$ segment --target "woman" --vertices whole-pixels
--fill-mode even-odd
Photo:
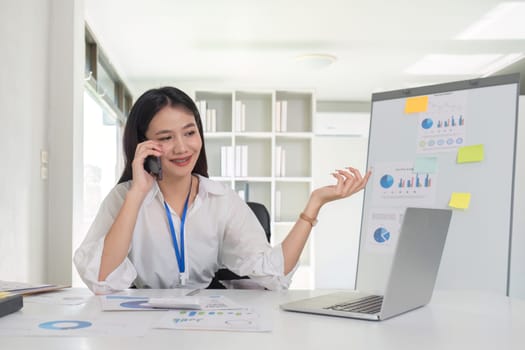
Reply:
[[[105,199],[84,241],[75,253],[74,261],[81,278],[94,293],[101,294],[124,289],[134,285],[139,288],[203,288],[208,286],[218,268],[225,267],[242,276],[247,275],[255,282],[268,289],[283,289],[289,286],[293,272],[320,209],[327,202],[349,196],[363,188],[368,180],[370,171],[363,178],[357,169],[337,170],[333,175],[338,182],[334,185],[313,190],[302,214],[283,242],[275,247],[270,246],[257,219],[245,202],[231,189],[224,185],[208,179],[207,164],[201,119],[195,104],[190,97],[180,90],[172,87],[148,90],[134,103],[126,125],[124,135],[125,168],[119,182]],[[162,169],[162,178],[146,171],[144,165],[148,156],[159,157]]]

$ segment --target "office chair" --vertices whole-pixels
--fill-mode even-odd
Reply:
[[[263,204],[255,202],[247,202],[248,205],[254,213],[259,221],[264,230],[266,237],[269,243],[271,238],[270,221],[270,215],[267,209]],[[243,279],[249,279],[249,276],[240,276],[227,269],[219,269],[215,274],[215,275],[207,289],[223,289],[227,288],[219,281],[225,281]]]
[[[271,236],[271,232],[270,228],[271,224],[270,215],[267,209],[263,204],[255,202],[247,202],[247,204],[251,209],[254,213],[262,226],[265,232],[266,237],[268,242],[270,242]]]

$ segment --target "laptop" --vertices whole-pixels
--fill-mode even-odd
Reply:
[[[345,317],[379,321],[407,312],[425,305],[430,301],[433,291],[452,214],[452,210],[446,209],[414,208],[407,208],[405,214],[386,287],[383,295],[378,295],[361,291],[350,291],[333,293],[325,295],[291,302],[280,305],[283,310]]]

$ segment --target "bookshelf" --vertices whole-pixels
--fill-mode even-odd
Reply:
[[[272,244],[280,243],[292,227],[307,201],[312,189],[312,142],[313,114],[315,110],[315,100],[312,92],[304,91],[218,91],[196,90],[194,97],[201,114],[205,128],[205,145],[208,158],[210,178],[227,183],[247,201],[263,203],[271,213]],[[312,249],[309,242],[301,257],[301,266],[294,279],[293,288],[313,288]]]

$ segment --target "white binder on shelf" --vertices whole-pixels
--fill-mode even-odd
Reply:
[[[280,117],[281,115],[280,122],[280,131],[282,132],[286,132],[287,130],[287,102],[288,101],[285,100],[281,101],[281,110]]]
[[[206,130],[207,112],[207,103],[205,100],[201,100],[196,102],[196,104],[200,114],[203,131],[208,131]]]
[[[248,145],[242,145],[241,148],[241,176],[246,177],[248,176]]]
[[[281,146],[276,146],[275,149],[275,176],[278,177],[284,177],[285,175],[285,162],[286,154],[285,149]]]
[[[233,146],[222,146],[221,149],[221,176],[224,177],[229,177],[234,176],[235,165],[234,158],[234,151]]]
[[[276,132],[280,132],[281,130],[281,101],[276,101],[275,106],[275,130]]]

